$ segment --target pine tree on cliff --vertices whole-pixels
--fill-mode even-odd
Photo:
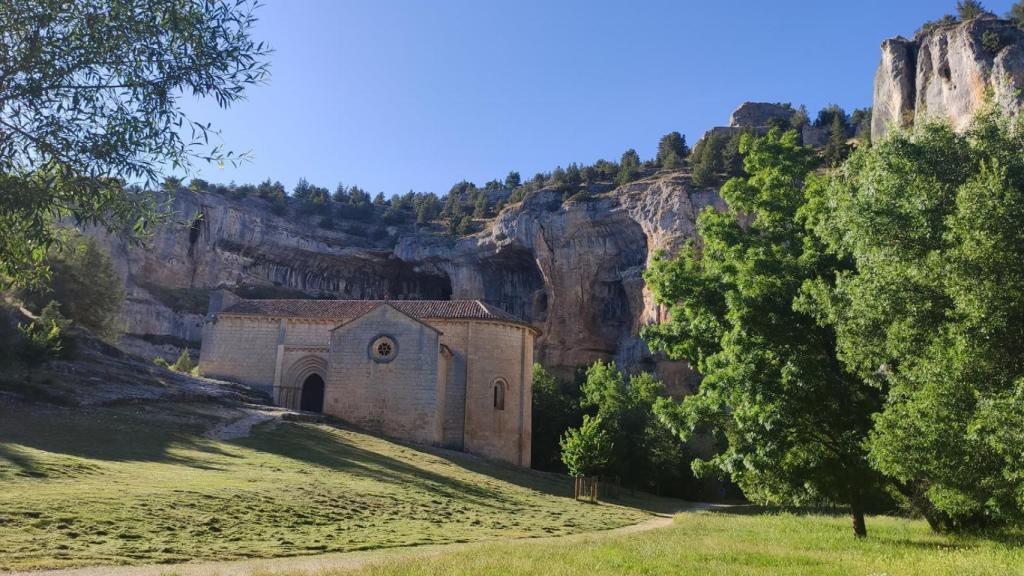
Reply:
[[[681,135],[677,130],[663,136],[659,143],[656,159],[657,164],[662,168],[667,169],[675,169],[681,167],[685,159],[689,154],[689,149],[686,143],[685,136]]]
[[[835,113],[832,118],[831,130],[829,139],[823,151],[823,155],[826,165],[830,167],[835,167],[842,163],[848,154],[849,147],[846,142],[846,128],[840,115]]]

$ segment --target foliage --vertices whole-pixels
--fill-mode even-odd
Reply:
[[[640,166],[640,157],[634,149],[630,149],[622,154],[619,165],[619,171],[616,178],[616,184],[621,185],[635,180],[639,174]]]
[[[197,365],[191,358],[188,348],[184,348],[177,359],[170,367],[173,370],[187,374],[192,372]]]
[[[100,225],[117,234],[142,234],[162,213],[155,195],[123,185],[125,180],[144,180],[154,185],[165,166],[187,169],[197,160],[220,162],[237,158],[217,147],[208,148],[209,124],[192,121],[181,106],[180,98],[211,97],[223,108],[244,97],[246,87],[264,80],[269,49],[250,38],[255,0],[198,2],[178,0],[156,3],[139,0],[82,0],[74,2],[10,1],[0,11],[0,129],[5,135],[0,141],[0,273],[23,285],[40,281],[46,274],[44,262],[49,249],[60,242],[59,222],[70,220],[78,224]]]
[[[590,476],[599,474],[605,470],[609,463],[613,446],[610,435],[602,428],[600,418],[584,415],[581,425],[577,428],[572,428],[566,431],[560,441],[562,461],[572,476],[583,475]]]
[[[845,159],[849,152],[849,147],[846,142],[846,127],[841,116],[837,114],[832,116],[832,122],[830,130],[830,135],[822,153],[825,164],[830,167],[836,167]]]
[[[982,45],[985,50],[991,54],[996,54],[1004,47],[1013,41],[1011,38],[1005,36],[998,31],[994,30],[986,30],[982,35]]]
[[[808,125],[810,121],[807,109],[805,105],[801,105],[794,113],[790,121],[790,125],[793,129],[798,131],[802,130],[804,126]]]
[[[65,334],[70,327],[70,322],[61,315],[58,302],[53,301],[44,307],[40,315],[29,323],[19,324],[18,329],[20,337],[17,343],[17,354],[18,358],[26,368],[26,381],[31,382],[34,369],[60,355],[63,351]]]
[[[1008,439],[1020,438],[1024,427],[1024,404],[1020,404],[1024,375],[1020,362],[1024,347],[1024,227],[1024,133],[993,108],[978,115],[968,135],[958,135],[947,125],[931,124],[912,134],[899,134],[855,154],[811,203],[811,225],[837,255],[852,260],[857,269],[839,273],[833,287],[822,281],[807,291],[823,320],[836,326],[840,357],[863,378],[890,393],[869,440],[870,453],[879,470],[896,480],[910,503],[938,529],[961,529],[1021,518],[1024,505],[1020,451],[1009,448]]]
[[[695,145],[690,156],[690,163],[692,167],[692,180],[698,186],[711,186],[719,183],[719,175],[736,176],[743,174],[743,161],[739,146],[744,131],[735,131],[727,134],[717,131],[713,131],[708,134]]]
[[[1009,10],[1006,16],[1007,19],[1011,20],[1020,28],[1024,29],[1024,0],[1018,0]]]
[[[820,128],[825,127],[834,127],[837,116],[840,121],[841,125],[845,130],[848,126],[848,118],[844,109],[838,105],[832,104],[820,109],[813,125]]]
[[[571,380],[560,379],[547,372],[539,363],[533,365],[532,378],[532,424],[531,435],[532,441],[531,460],[533,468],[550,471],[560,471],[564,470],[560,455],[560,438],[566,430],[579,426],[582,421],[582,409],[580,405],[581,392],[579,386]]]
[[[729,477],[755,502],[794,505],[829,502],[849,505],[856,535],[864,535],[863,518],[865,504],[879,485],[862,448],[881,395],[846,369],[836,355],[834,332],[797,306],[803,283],[832,277],[844,263],[823,253],[802,222],[805,189],[818,185],[812,171],[817,163],[813,151],[798,144],[798,133],[773,130],[764,138],[743,137],[741,146],[749,178],[733,178],[721,190],[727,210],[706,209],[697,220],[703,246],[687,245],[674,260],[657,256],[644,276],[658,303],[669,308],[669,321],[647,327],[642,333],[651,348],[691,363],[704,375],[698,392],[679,403],[660,399],[654,410],[685,439],[704,425],[727,441],[727,447],[709,461],[695,460],[694,470],[700,475],[716,472]]]
[[[957,12],[960,20],[964,21],[972,19],[982,15],[988,13],[979,0],[957,0]]]
[[[45,262],[52,271],[47,285],[24,291],[21,296],[28,304],[38,310],[51,299],[57,300],[63,313],[76,323],[108,341],[115,341],[120,336],[122,328],[118,321],[120,309],[125,297],[123,282],[109,255],[94,238],[74,234],[59,248],[52,249]]]
[[[521,185],[521,178],[519,172],[515,171],[510,171],[506,177],[504,181],[504,186],[509,189],[513,190],[517,188]]]
[[[656,163],[661,167],[665,169],[674,169],[682,167],[685,160],[689,155],[690,150],[686,144],[685,136],[676,131],[674,131],[662,137],[659,143],[656,159]]]
[[[646,372],[627,376],[617,369],[616,364],[597,361],[588,368],[582,390],[583,396],[581,405],[600,420],[600,427],[608,433],[613,446],[607,468],[609,474],[619,477],[622,483],[631,487],[675,494],[682,494],[685,481],[689,479],[686,468],[689,457],[682,446],[658,420],[653,410],[654,405],[664,394],[663,385]]]

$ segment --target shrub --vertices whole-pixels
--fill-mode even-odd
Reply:
[[[190,372],[198,366],[192,360],[188,349],[184,348],[174,364],[169,367],[177,372],[186,373],[192,373]]]
[[[64,349],[64,333],[70,326],[70,322],[60,314],[59,305],[55,302],[51,302],[43,309],[43,313],[30,323],[17,325],[21,336],[17,348],[17,356],[26,369],[26,381],[31,382],[34,370],[38,367],[61,354]]]

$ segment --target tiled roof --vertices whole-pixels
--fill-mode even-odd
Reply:
[[[267,299],[263,300],[242,300],[221,311],[221,314],[253,316],[293,317],[302,318],[349,319],[359,317],[385,302],[402,312],[416,319],[473,319],[497,321],[525,324],[522,320],[494,306],[475,300],[316,300],[294,299]]]

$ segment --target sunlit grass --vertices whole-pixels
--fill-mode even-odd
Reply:
[[[767,514],[747,515],[712,512],[696,512],[679,514],[670,528],[622,536],[586,536],[567,543],[524,542],[479,545],[434,559],[401,560],[375,565],[355,574],[364,576],[519,575],[533,574],[602,576],[621,575],[790,575],[921,576],[1024,575],[1024,547],[982,539],[954,539],[931,533],[924,522],[887,517],[869,517],[870,538],[863,540],[853,539],[847,518],[817,515]]]
[[[566,534],[633,524],[649,515],[642,510],[623,506],[578,504],[568,497],[570,486],[565,478],[539,474],[462,455],[430,453],[360,433],[324,425],[289,423],[259,429],[249,438],[226,442],[208,440],[199,434],[214,418],[193,405],[70,410],[57,407],[28,415],[8,406],[0,408],[0,570],[103,564],[149,563],[260,558],[415,545]]]

